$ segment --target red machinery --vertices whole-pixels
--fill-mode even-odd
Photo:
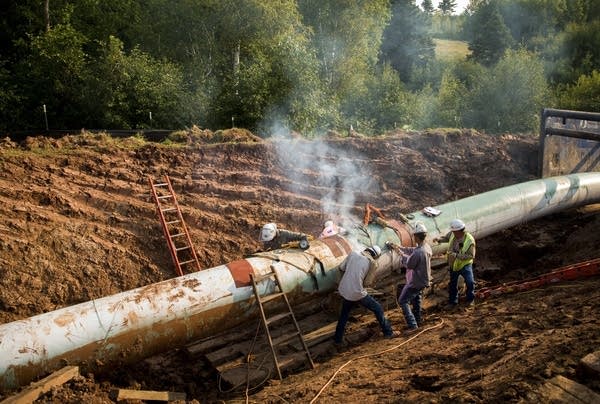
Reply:
[[[528,290],[549,284],[597,275],[600,275],[600,258],[591,260],[559,268],[548,273],[535,277],[523,280],[510,282],[495,286],[479,289],[475,294],[477,298],[481,299],[502,294]]]

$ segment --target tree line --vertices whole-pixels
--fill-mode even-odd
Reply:
[[[463,14],[454,16],[455,0],[444,0],[435,8],[430,0],[418,4],[413,0],[149,0],[21,0],[3,3],[0,18],[0,131],[44,129],[44,118],[51,128],[73,129],[86,128],[127,129],[159,128],[180,129],[194,125],[215,130],[234,126],[249,128],[262,136],[293,130],[311,137],[324,131],[353,129],[366,134],[382,133],[395,128],[470,127],[491,132],[520,132],[536,130],[542,106],[600,112],[600,3],[596,0],[472,0]],[[436,57],[434,38],[466,40],[470,51],[467,57],[447,60]]]

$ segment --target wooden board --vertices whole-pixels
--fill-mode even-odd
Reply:
[[[37,382],[31,384],[21,392],[2,401],[1,404],[21,404],[30,403],[37,399],[40,395],[49,391],[52,387],[64,384],[66,382],[79,375],[79,368],[76,366],[67,366],[53,373],[47,377]]]
[[[186,393],[176,392],[154,391],[141,390],[119,389],[116,395],[117,401],[130,399],[139,400],[167,401],[186,401]]]
[[[597,379],[600,378],[600,351],[596,351],[587,355],[583,358],[582,358],[580,362],[580,366],[585,373]]]
[[[600,395],[599,395],[587,387],[562,376],[556,376],[545,383],[537,392],[542,402],[563,403],[575,404],[579,403],[584,404],[595,404],[600,403]]]

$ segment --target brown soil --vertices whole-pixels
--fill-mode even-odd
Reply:
[[[516,135],[490,136],[467,130],[418,133],[400,133],[374,138],[329,136],[323,141],[262,140],[242,131],[217,132],[217,141],[233,140],[237,143],[214,143],[214,137],[188,135],[185,146],[150,144],[138,138],[115,140],[103,135],[74,135],[60,139],[30,138],[18,145],[6,139],[0,144],[0,212],[4,219],[0,227],[0,324],[170,278],[175,274],[150,194],[148,178],[171,178],[203,267],[208,268],[233,260],[258,249],[257,235],[263,223],[273,221],[286,228],[318,235],[323,221],[335,213],[361,215],[366,202],[383,210],[390,217],[535,178],[537,166],[537,138]],[[271,381],[250,393],[251,402],[310,402],[325,385],[316,402],[537,402],[536,389],[552,376],[563,375],[600,393],[600,383],[578,372],[578,360],[597,349],[600,342],[600,279],[596,277],[487,299],[469,311],[445,312],[441,306],[429,305],[424,332],[413,339],[382,340],[376,335],[345,350],[316,358],[317,368],[288,376],[282,381]],[[598,256],[600,213],[590,208],[565,212],[511,228],[478,241],[476,276],[479,287],[520,279]],[[200,372],[193,363],[162,369],[158,358],[152,372],[143,364],[104,375],[86,374],[42,396],[37,402],[86,403],[112,403],[112,388],[136,388],[187,392],[190,402],[211,402],[247,399],[244,391],[220,393],[214,375]],[[397,330],[405,325],[398,308],[387,310]],[[323,202],[332,190],[336,193],[334,210],[323,209]],[[341,199],[343,187],[354,191],[351,199]],[[323,176],[335,168],[337,176]],[[376,327],[374,319],[368,317],[370,327]],[[328,386],[328,379],[342,367]]]

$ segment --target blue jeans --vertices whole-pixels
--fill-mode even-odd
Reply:
[[[398,302],[401,307],[404,317],[409,328],[416,329],[421,322],[421,311],[422,293],[422,289],[412,288],[405,284],[398,299]]]
[[[379,302],[370,295],[367,295],[358,301],[350,301],[343,298],[341,311],[336,328],[335,336],[334,338],[336,343],[342,343],[346,325],[348,320],[351,309],[358,303],[374,313],[385,336],[392,336],[392,330],[389,322],[385,317],[383,309]]]
[[[475,286],[475,282],[473,272],[472,264],[468,264],[458,271],[450,270],[449,295],[449,303],[454,305],[458,304],[458,282],[459,276],[462,276],[465,282],[467,288],[466,295],[466,303],[472,302],[475,298],[474,292]]]

